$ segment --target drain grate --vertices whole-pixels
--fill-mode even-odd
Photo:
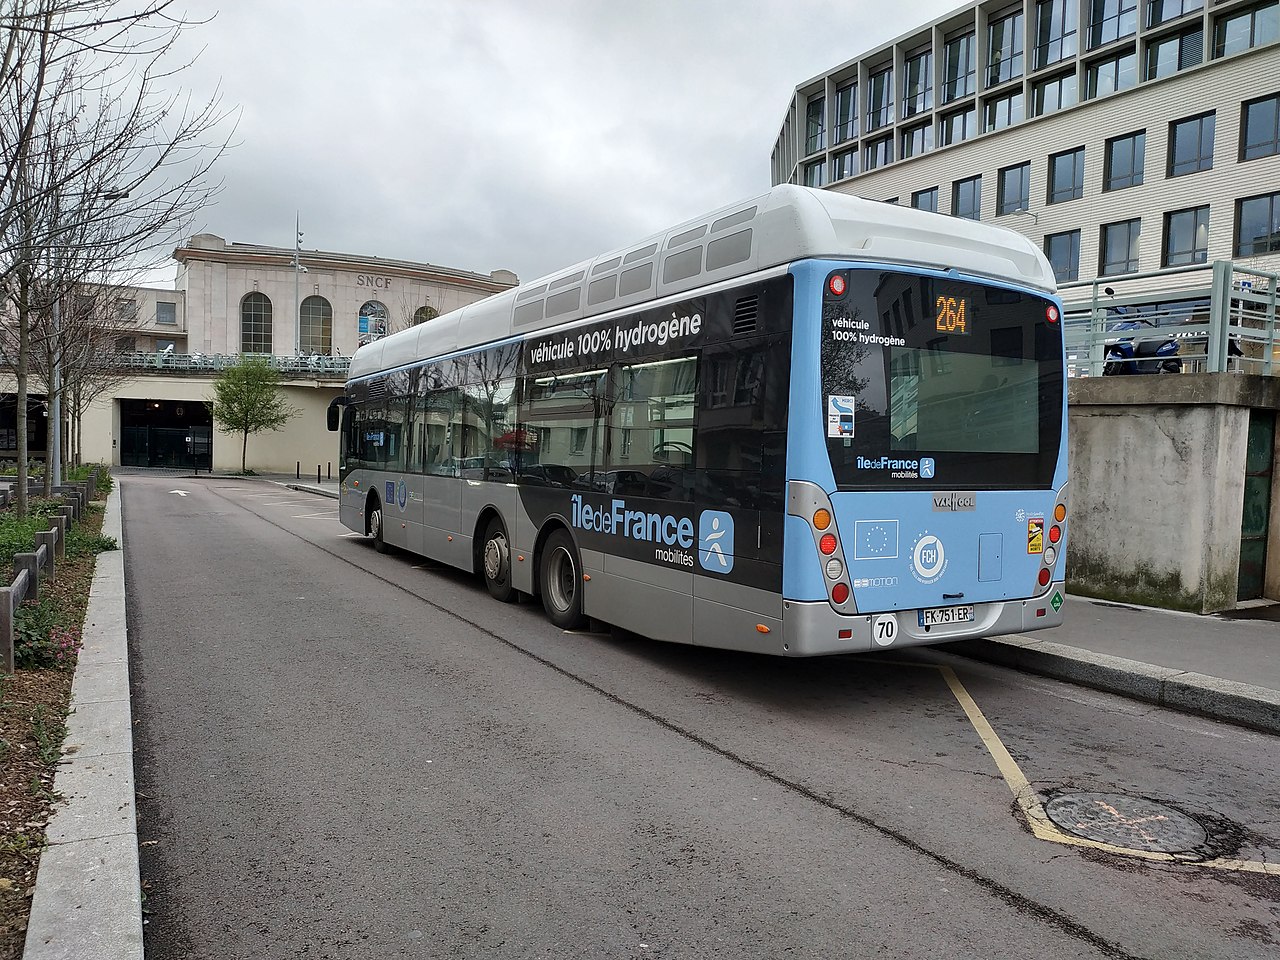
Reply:
[[[1150,800],[1116,794],[1081,793],[1059,795],[1046,804],[1045,813],[1058,827],[1076,836],[1112,845],[1151,852],[1174,853],[1195,851],[1203,847],[1209,838],[1206,830],[1194,819],[1172,808]]]

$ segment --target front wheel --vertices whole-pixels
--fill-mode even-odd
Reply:
[[[383,511],[380,501],[374,498],[369,518],[369,532],[374,542],[375,551],[383,554],[387,553],[388,549],[384,536],[383,523]]]
[[[488,525],[485,536],[482,553],[482,570],[486,588],[492,597],[501,602],[513,602],[516,598],[516,592],[511,583],[510,548],[505,529],[501,521],[495,518]]]
[[[570,535],[563,530],[557,530],[550,535],[542,551],[539,574],[541,593],[544,609],[550,621],[555,625],[566,630],[580,629],[588,622],[582,611],[581,569],[577,551]]]

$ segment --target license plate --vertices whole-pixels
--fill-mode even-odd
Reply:
[[[974,609],[973,605],[960,606],[922,609],[918,610],[918,622],[920,627],[942,625],[974,621]]]

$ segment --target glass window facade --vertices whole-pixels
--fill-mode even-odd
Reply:
[[[1117,190],[1142,184],[1144,179],[1145,149],[1145,130],[1110,139],[1106,143],[1104,171],[1104,191]]]
[[[1248,256],[1280,251],[1280,192],[1240,200],[1237,204],[1235,247],[1235,256]]]
[[[975,220],[980,220],[981,194],[981,175],[953,182],[952,215],[959,217]]]
[[[941,123],[941,138],[943,146],[964,141],[976,134],[976,110],[971,107],[943,116]]]
[[[1194,11],[1201,10],[1204,4],[1204,0],[1147,0],[1147,27],[1153,27],[1177,18]]]
[[[1171,267],[1205,263],[1207,259],[1209,220],[1209,207],[1205,205],[1190,209],[1172,212],[1165,214],[1163,267]]]
[[[999,171],[997,187],[997,215],[1004,215],[1028,209],[1030,190],[1030,161],[1020,164],[1004,168]]]
[[[1209,113],[1170,123],[1169,141],[1168,177],[1175,177],[1209,169],[1213,166],[1215,114]]]
[[[329,356],[332,351],[332,325],[333,313],[331,305],[326,298],[319,296],[309,296],[302,301],[299,308],[299,320],[300,326],[299,341],[301,354],[309,355]]]
[[[835,119],[834,142],[839,143],[856,138],[858,133],[857,98],[857,82],[849,82],[837,87],[836,94],[836,110]]]
[[[811,154],[825,148],[825,97],[819,96],[809,98],[806,110],[806,154]]]
[[[1099,276],[1106,276],[1137,272],[1139,268],[1139,249],[1141,229],[1141,218],[1101,225]]]
[[[1138,16],[1137,12],[1138,0],[1089,0],[1088,48],[1093,48],[1136,33]]]
[[[1280,153],[1280,94],[1246,102],[1242,108],[1240,160],[1245,161]]]
[[[904,159],[918,155],[932,149],[934,144],[933,135],[933,128],[931,123],[926,123],[915,127],[904,130],[901,135],[901,155]]]
[[[255,291],[246,295],[242,300],[240,308],[241,324],[241,353],[263,353],[268,354],[272,352],[272,303],[264,294]]]
[[[1092,99],[1133,87],[1138,83],[1137,58],[1135,51],[1091,65],[1087,68],[1085,98]]]
[[[1232,55],[1280,39],[1280,1],[1271,0],[1246,10],[1226,15],[1217,20],[1214,31],[1214,56],[1219,57]]]
[[[1054,271],[1056,280],[1060,283],[1079,280],[1080,229],[1061,233],[1046,235],[1044,242],[1044,252]]]
[[[1047,203],[1052,204],[1080,198],[1083,194],[1085,147],[1081,147],[1053,155],[1049,158]]]
[[[892,68],[889,67],[871,75],[869,79],[867,118],[867,130],[874,130],[894,122],[892,83]]]
[[[833,180],[840,180],[859,173],[857,149],[849,149],[838,153],[833,157],[832,166]]]
[[[939,191],[937,187],[934,187],[924,190],[913,192],[911,198],[911,206],[914,208],[936,213],[938,210],[938,201]]]
[[[867,171],[886,165],[893,161],[893,139],[891,135],[868,142],[864,145],[863,167]]]
[[[1038,69],[1072,56],[1077,52],[1078,0],[1039,0],[1036,7],[1034,67]]]
[[[1033,115],[1040,116],[1075,105],[1078,100],[1076,74],[1073,72],[1033,84]]]
[[[931,109],[933,105],[932,90],[932,55],[929,49],[916,52],[907,58],[904,65],[904,88],[902,118],[906,119]]]
[[[1147,50],[1146,79],[1151,80],[1171,76],[1175,73],[1203,63],[1203,30],[1199,27],[1150,42]]]
[[[944,62],[943,103],[949,102],[974,93],[976,88],[976,59],[975,34],[971,32],[946,40],[944,51]]]
[[[1023,15],[1020,9],[991,20],[988,26],[988,45],[987,86],[993,86],[1022,76],[1024,68],[1024,52]]]
[[[825,162],[820,160],[805,165],[804,170],[804,185],[810,187],[821,187],[826,184],[825,171]]]
[[[987,101],[985,107],[985,129],[989,131],[1003,128],[1024,119],[1023,98],[1021,91],[992,99]]]

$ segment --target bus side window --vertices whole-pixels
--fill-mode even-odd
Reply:
[[[692,500],[695,486],[695,418],[698,383],[698,360],[695,356],[620,366],[615,373],[615,401],[610,419],[609,468],[603,479],[604,492],[640,495],[673,500]]]

